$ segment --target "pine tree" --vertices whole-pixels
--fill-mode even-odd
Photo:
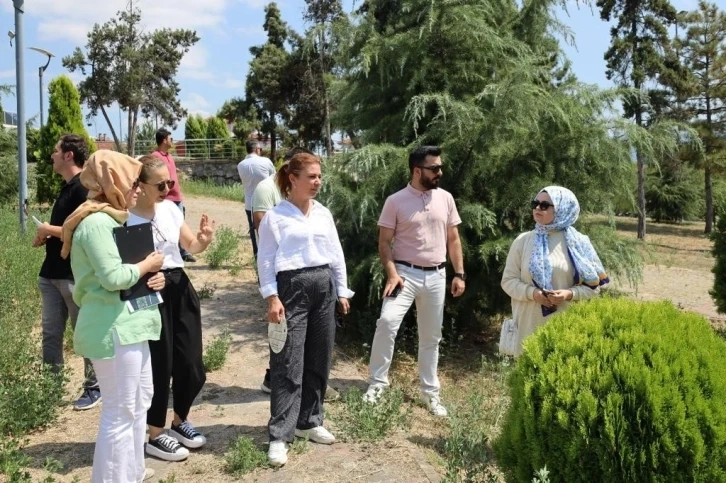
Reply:
[[[265,22],[263,26],[268,36],[267,42],[261,46],[254,46],[249,49],[254,58],[250,63],[250,68],[246,81],[246,93],[248,102],[255,107],[262,126],[261,130],[271,140],[271,158],[275,159],[277,146],[279,126],[283,125],[289,114],[288,93],[285,87],[288,74],[287,70],[289,58],[289,54],[285,49],[285,43],[288,39],[288,32],[287,25],[282,21],[280,11],[276,3],[272,2],[265,7]]]
[[[190,115],[187,119],[185,125],[185,140],[204,139],[206,136],[206,132],[200,124],[200,120],[198,116],[194,115]]]
[[[669,0],[597,0],[597,5],[601,10],[601,18],[606,21],[614,20],[616,25],[611,28],[612,43],[605,55],[607,66],[606,76],[620,86],[634,89],[635,93],[625,99],[624,105],[625,117],[634,120],[638,127],[648,126],[648,107],[644,101],[647,96],[646,85],[649,80],[656,80],[665,69],[663,52],[668,49],[670,43],[667,27],[676,20],[676,11]],[[642,150],[638,149],[636,155],[638,174],[638,189],[637,196],[638,218],[637,237],[644,240],[646,233],[646,158]]]
[[[61,177],[53,172],[51,161],[51,155],[61,135],[66,134],[77,134],[83,136],[89,145],[89,153],[96,150],[95,142],[91,139],[86,130],[83,121],[80,104],[81,104],[79,93],[69,77],[62,75],[50,81],[48,88],[49,92],[49,105],[47,121],[41,131],[38,158],[36,165],[37,179],[37,188],[36,195],[38,202],[50,202],[56,200],[63,182]]]
[[[682,18],[687,31],[684,40],[676,39],[676,48],[685,66],[691,73],[692,82],[683,90],[686,111],[691,117],[691,122],[697,127],[705,148],[703,155],[698,157],[700,167],[704,170],[704,182],[706,210],[705,215],[705,232],[710,233],[713,227],[714,217],[713,186],[712,177],[715,170],[719,168],[718,158],[725,158],[726,144],[723,133],[726,128],[726,13],[718,9],[717,5],[700,0],[698,10],[689,13]]]
[[[207,119],[207,127],[206,138],[211,140],[216,139],[226,139],[230,137],[228,129],[226,124],[224,120],[218,117],[214,116]]]

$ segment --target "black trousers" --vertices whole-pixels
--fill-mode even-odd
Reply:
[[[249,227],[249,231],[254,255],[255,259],[257,258],[258,248],[256,237],[256,233],[253,220],[253,212],[249,210],[245,210]]]
[[[287,340],[281,352],[276,354],[270,350],[271,394],[271,416],[268,426],[270,441],[280,440],[290,442],[294,440],[295,429],[309,429],[323,425],[323,402],[331,367],[335,328],[335,309],[337,297],[332,272],[328,266],[281,272],[277,274],[278,292],[285,309],[288,328]]]
[[[153,380],[154,393],[151,406],[147,413],[147,424],[156,427],[165,427],[169,394],[169,379],[173,379],[172,387],[174,410],[182,420],[186,419],[195,398],[201,390],[206,380],[206,376],[202,360],[202,338],[201,315],[199,298],[189,279],[183,269],[179,268],[164,271],[167,283],[161,293],[164,302],[160,306],[162,329],[159,341],[149,341]]]

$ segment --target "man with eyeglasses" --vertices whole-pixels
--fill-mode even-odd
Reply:
[[[441,340],[446,286],[446,258],[448,250],[455,273],[451,286],[451,294],[456,298],[464,294],[466,277],[458,228],[461,221],[452,195],[438,186],[443,173],[440,147],[422,146],[413,150],[409,155],[410,182],[407,187],[388,197],[379,219],[379,254],[388,278],[383,293],[384,299],[371,350],[369,387],[363,399],[375,404],[389,385],[388,375],[394,351],[395,338],[402,321],[412,304],[416,302],[419,343],[418,361],[421,386],[421,401],[434,416],[447,417],[447,411],[440,401],[440,386],[437,374],[439,346]]]
[[[170,179],[173,183],[170,187],[166,199],[173,201],[185,216],[185,210],[180,183],[179,185],[175,160],[169,152],[173,147],[173,139],[171,133],[166,128],[161,128],[156,132],[155,137],[157,145],[157,149],[150,154],[163,160],[166,164],[169,170]],[[196,258],[179,245],[180,253],[184,262],[196,263]]]
[[[49,222],[39,223],[36,237],[31,244],[35,247],[45,246],[46,255],[40,271],[38,283],[42,299],[42,350],[44,363],[51,365],[54,371],[60,371],[64,361],[63,350],[63,341],[66,323],[69,318],[73,329],[75,329],[79,308],[73,300],[74,279],[69,258],[64,259],[60,256],[62,247],[61,234],[62,226],[66,218],[87,200],[88,190],[80,182],[80,174],[89,154],[89,148],[84,138],[75,134],[67,134],[60,137],[51,156],[53,171],[61,176],[64,180],[60,193],[53,206]],[[101,402],[101,393],[91,361],[84,358],[84,375],[83,392],[74,405],[74,410],[90,410]]]

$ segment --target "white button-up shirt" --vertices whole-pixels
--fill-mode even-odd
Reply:
[[[266,213],[259,226],[258,255],[257,260],[261,295],[265,298],[278,294],[276,276],[279,272],[326,265],[330,265],[334,278],[338,297],[351,298],[355,293],[347,288],[347,276],[344,256],[332,215],[326,207],[315,201],[307,217],[293,204],[284,199],[280,204]]]

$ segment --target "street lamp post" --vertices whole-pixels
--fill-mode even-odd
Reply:
[[[45,65],[39,67],[39,81],[40,103],[40,127],[43,128],[44,124],[44,120],[43,79],[43,73],[47,68],[54,54],[46,50],[40,48],[34,47],[30,47],[30,49],[47,56],[47,61]]]
[[[19,201],[19,221],[22,232],[26,231],[27,207],[27,161],[26,138],[25,111],[24,98],[24,68],[23,45],[24,41],[23,28],[24,0],[13,0],[14,11],[15,15],[15,31],[14,31],[16,54],[16,93],[18,124],[17,128],[18,142],[18,165],[19,177],[18,181]]]

